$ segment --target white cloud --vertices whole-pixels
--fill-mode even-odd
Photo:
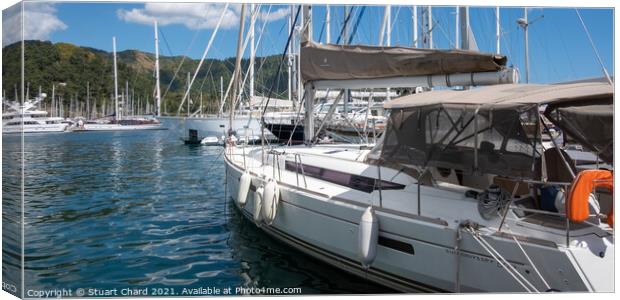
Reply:
[[[56,11],[54,4],[46,3],[29,2],[24,4],[24,38],[27,40],[49,40],[51,33],[59,30],[63,30],[67,29],[67,25],[56,16]],[[7,45],[21,40],[22,36],[22,18],[21,3],[8,8],[3,11],[3,28],[2,43],[3,47]]]
[[[280,9],[270,12],[270,14],[267,14],[267,12],[260,12],[259,15],[259,19],[264,22],[272,22],[288,17],[291,9],[284,8],[280,8]]]
[[[118,18],[124,21],[148,25],[152,25],[154,20],[157,20],[159,25],[167,25],[176,24],[183,25],[192,30],[203,29],[213,29],[222,13],[226,13],[220,28],[227,29],[238,27],[241,8],[241,4],[231,4],[224,12],[225,3],[146,3],[143,8],[137,8],[128,10],[120,9],[117,12]],[[263,9],[259,14],[258,19],[267,22],[272,22],[288,16],[289,10],[285,8],[281,8],[268,14]],[[250,14],[249,10],[246,10],[246,15]]]
[[[127,10],[120,8],[117,12],[118,17],[123,21],[151,25],[155,19],[160,25],[181,24],[193,30],[202,29],[211,29],[215,27],[221,15],[225,14],[221,25],[220,26],[225,29],[232,28],[238,25],[240,10],[240,5],[229,5],[224,12],[225,4],[221,3],[158,3],[147,3],[143,8]]]

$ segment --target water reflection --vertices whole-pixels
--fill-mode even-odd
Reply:
[[[304,293],[378,293],[386,290],[316,261],[272,239],[258,230],[254,224],[245,220],[224,197],[224,170],[221,147],[188,147],[169,135],[168,131],[110,133],[102,132],[26,136],[25,203],[26,210],[25,267],[26,289],[73,288],[174,287],[179,288],[255,286],[260,287],[302,287]],[[10,138],[3,138],[3,225],[16,213],[14,204],[19,204],[19,171],[17,167],[20,146]],[[3,266],[4,278],[10,278],[19,264],[18,232],[15,226],[2,226],[9,239],[3,239],[4,262]]]

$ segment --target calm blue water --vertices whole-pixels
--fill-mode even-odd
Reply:
[[[185,146],[169,131],[137,131],[133,132],[93,132],[29,135],[25,139],[25,290],[94,288],[105,289],[168,287],[180,292],[182,288],[214,287],[223,289],[229,287],[301,287],[303,293],[380,293],[389,291],[312,259],[270,238],[241,216],[224,194],[224,166],[220,147]],[[19,200],[19,135],[3,136],[2,162],[3,166],[3,219],[5,230],[3,268],[5,278],[16,280],[15,273],[19,265],[19,226],[12,226],[9,219],[20,211],[16,207]]]

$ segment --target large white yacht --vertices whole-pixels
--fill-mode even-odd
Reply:
[[[312,114],[305,114],[305,145],[258,147],[227,143],[225,158],[228,189],[238,209],[264,232],[311,256],[358,276],[401,291],[480,292],[614,291],[614,239],[612,198],[613,132],[613,87],[606,83],[583,83],[555,85],[501,84],[507,76],[501,58],[460,51],[449,52],[421,49],[357,48],[351,53],[344,47],[310,45],[312,51],[302,51],[302,67],[306,60],[331,63],[316,64],[305,69],[306,111],[312,111],[313,89],[344,87],[372,86],[377,82],[384,86],[404,88],[439,82],[443,85],[484,85],[496,80],[497,85],[463,90],[445,89],[402,97],[384,105],[390,112],[385,132],[376,145],[313,145]],[[544,116],[598,158],[592,162],[571,161],[559,146],[546,149],[542,143],[543,128],[539,109],[546,105]],[[417,69],[415,55],[427,62],[433,60],[441,66],[483,69],[469,74],[460,70],[442,70],[452,75],[409,74]],[[335,60],[346,56],[359,63],[365,55],[372,55],[386,67],[372,66],[373,76],[389,74],[389,79],[358,78],[370,66]],[[404,59],[411,68],[391,69],[390,64]],[[487,67],[496,63],[497,77]]]
[[[18,101],[11,102],[7,102],[5,107],[9,111],[3,113],[2,132],[5,133],[36,133],[59,132],[63,132],[67,128],[67,124],[61,122],[65,119],[58,117],[48,117],[48,112],[36,109],[36,105],[45,98],[45,94],[43,94],[31,101],[27,101],[22,105]]]

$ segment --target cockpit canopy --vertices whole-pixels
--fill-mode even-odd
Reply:
[[[547,106],[546,113],[547,119],[589,150],[594,152],[607,162],[611,163],[613,144],[613,109],[605,110],[601,105],[611,106],[613,102],[613,89],[609,84],[597,82],[549,85],[511,84],[491,86],[462,91],[441,90],[401,97],[385,104],[385,108],[392,109],[381,149],[380,157],[383,162],[421,167],[434,167],[454,169],[473,174],[494,174],[514,178],[540,180],[545,172],[541,157],[544,152],[541,136],[553,125],[540,116],[541,107]],[[599,120],[592,120],[603,115]]]

